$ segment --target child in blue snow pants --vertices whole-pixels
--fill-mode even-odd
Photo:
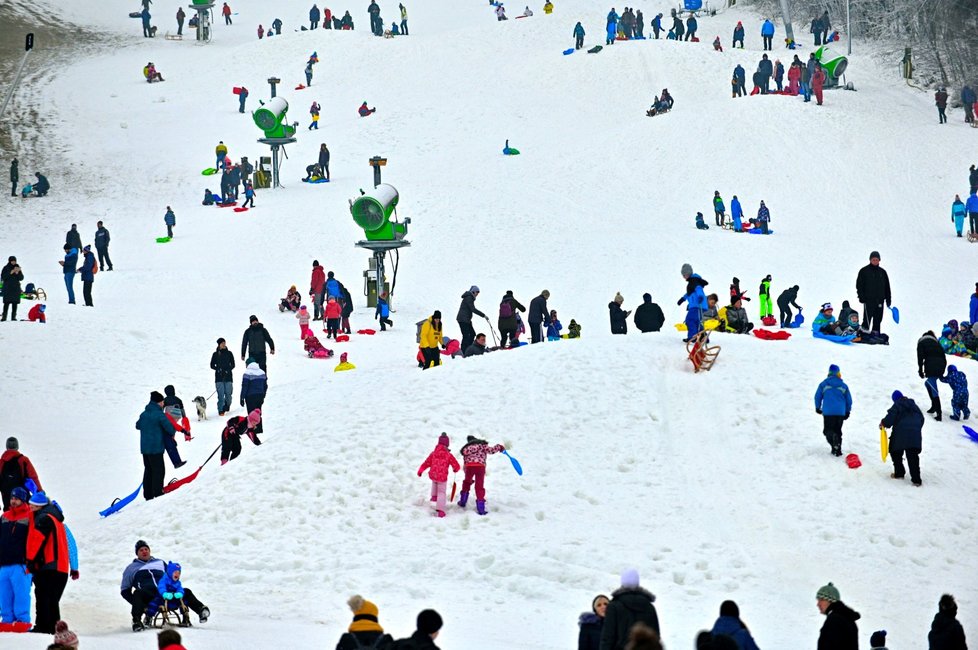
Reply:
[[[30,623],[32,577],[24,564],[14,564],[0,567],[0,621],[6,624],[18,622]]]

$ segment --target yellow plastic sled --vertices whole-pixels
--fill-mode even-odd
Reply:
[[[880,432],[881,458],[883,462],[885,462],[888,454],[888,440],[885,428],[881,427]]]
[[[703,322],[703,329],[708,331],[712,331],[719,327],[720,322],[716,319],[709,319]],[[687,331],[687,326],[683,323],[675,324],[675,328],[679,331],[683,332]]]

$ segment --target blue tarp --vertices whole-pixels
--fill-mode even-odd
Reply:
[[[684,0],[684,6],[685,10],[692,11],[697,11],[702,9],[702,0]]]

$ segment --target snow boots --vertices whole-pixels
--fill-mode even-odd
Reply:
[[[941,404],[939,396],[931,396],[931,403],[932,401],[931,408],[926,412],[930,414],[934,414],[936,421],[942,421]]]
[[[458,506],[462,508],[466,508],[468,498],[470,492],[464,491],[460,493],[460,498],[458,502]]]
[[[210,611],[208,607],[204,606],[201,610],[199,614],[199,623],[206,623],[210,615]]]
[[[480,515],[486,515],[487,513],[485,505],[485,500],[476,500],[477,508],[477,513]]]

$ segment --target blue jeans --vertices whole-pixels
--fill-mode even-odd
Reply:
[[[76,272],[65,272],[64,275],[64,279],[68,295],[69,300],[69,304],[75,304],[75,297],[73,287],[73,282]]]
[[[233,382],[216,382],[217,400],[217,407],[219,412],[225,413],[230,411],[233,393]]]
[[[223,169],[224,167],[224,162],[226,155],[218,155],[216,159],[215,168],[219,170]]]
[[[21,564],[17,565],[8,565],[0,567],[0,608],[3,623],[24,622],[30,622],[32,576],[26,571],[26,565]]]
[[[804,82],[800,82],[801,91],[804,97],[804,101],[810,101],[811,95],[811,89],[809,84]]]
[[[928,395],[933,398],[939,397],[938,386],[937,382],[939,378],[933,377],[929,377],[925,379],[925,386],[928,392]]]

